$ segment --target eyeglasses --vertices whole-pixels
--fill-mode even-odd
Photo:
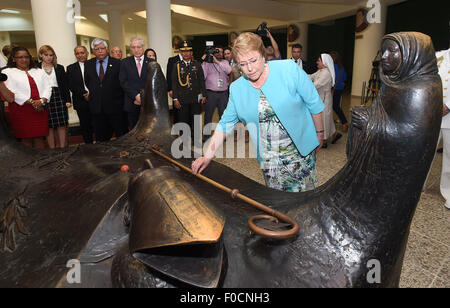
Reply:
[[[260,59],[260,57],[256,58],[258,59],[252,59],[247,62],[243,62],[239,63],[239,65],[241,69],[249,66],[250,64],[253,67]]]
[[[22,56],[18,57],[13,57],[16,59],[28,59],[31,57],[27,56]]]
[[[93,51],[98,51],[103,50],[101,51],[108,49],[105,47],[98,47],[93,49],[95,50]]]

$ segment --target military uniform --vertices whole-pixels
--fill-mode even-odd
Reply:
[[[446,200],[445,206],[450,209],[450,114],[443,117],[441,127],[441,133],[443,140],[443,158],[441,180],[440,187],[441,193]],[[443,90],[443,102],[449,110],[450,108],[449,88],[450,84],[449,80],[450,78],[450,49],[442,51],[436,53],[438,64],[439,70],[439,74],[442,80]]]
[[[201,64],[197,61],[192,59],[188,62],[182,60],[175,64],[172,70],[172,79],[173,101],[178,100],[182,107],[179,109],[174,108],[178,122],[183,122],[188,124],[191,128],[191,135],[193,138],[194,132],[194,115],[198,115],[201,114],[201,103],[200,101],[202,97],[206,97],[205,80],[203,70]],[[189,42],[184,42],[182,48],[181,46],[180,51],[190,51],[192,48]]]

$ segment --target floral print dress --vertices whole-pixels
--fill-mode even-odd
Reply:
[[[261,93],[258,109],[259,115],[260,145],[260,151],[262,159],[261,167],[268,187],[288,192],[296,192],[313,190],[318,182],[316,168],[316,158],[315,151],[305,157],[302,157],[289,135],[273,110],[263,93]]]

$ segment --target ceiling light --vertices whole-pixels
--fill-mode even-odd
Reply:
[[[87,18],[83,16],[74,16],[74,19],[79,20],[86,20]]]
[[[20,12],[15,10],[5,9],[0,9],[0,12],[3,13],[19,14],[20,14]]]

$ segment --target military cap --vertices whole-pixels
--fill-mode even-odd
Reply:
[[[193,50],[192,45],[193,44],[189,41],[183,41],[183,42],[180,48],[180,51],[189,51]]]

